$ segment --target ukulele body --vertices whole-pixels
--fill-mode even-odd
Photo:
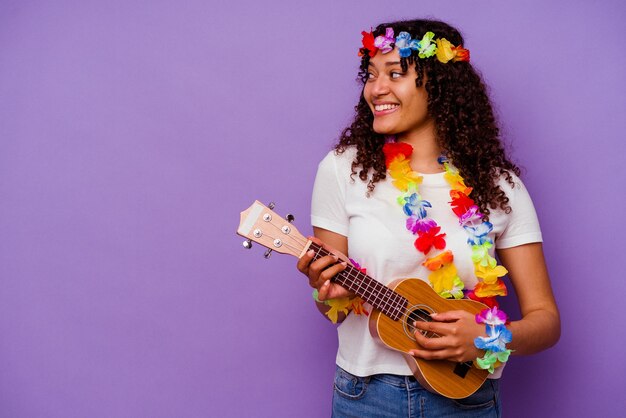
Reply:
[[[430,320],[431,313],[455,310],[464,310],[475,315],[487,307],[481,303],[467,299],[454,300],[441,298],[426,282],[419,279],[397,279],[387,286],[407,299],[408,303],[403,317],[395,321],[375,309],[372,313],[369,320],[370,333],[389,348],[403,353],[405,358],[415,377],[424,388],[454,399],[465,398],[475,392],[485,381],[488,375],[487,370],[482,370],[464,363],[458,363],[446,360],[425,360],[416,358],[406,353],[418,346],[414,337],[415,329],[413,325],[413,321]]]

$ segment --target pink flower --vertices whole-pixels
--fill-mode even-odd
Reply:
[[[385,36],[379,36],[375,38],[374,46],[380,49],[383,54],[393,51],[393,45],[395,41],[394,32],[393,28],[387,26]]]
[[[409,216],[406,221],[406,228],[414,234],[428,232],[432,228],[436,227],[437,225],[435,221],[431,219],[425,218],[419,218],[416,216]]]
[[[479,211],[479,207],[475,205],[471,205],[468,210],[459,217],[459,224],[462,226],[466,226],[467,224],[471,224],[475,221],[479,221],[482,219],[482,215]]]
[[[493,326],[502,325],[506,324],[508,318],[507,317],[506,313],[494,306],[493,308],[489,309],[485,309],[476,315],[475,319],[478,324],[483,323]]]

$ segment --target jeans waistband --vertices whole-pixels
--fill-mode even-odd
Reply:
[[[404,387],[413,388],[420,387],[419,383],[415,377],[411,375],[410,376],[406,376],[390,374],[377,374],[371,376],[371,379],[376,379],[391,385],[399,387]]]

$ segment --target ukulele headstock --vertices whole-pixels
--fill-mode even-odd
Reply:
[[[243,244],[245,248],[251,248],[251,243],[255,242],[269,249],[265,255],[267,259],[272,251],[287,254],[300,258],[309,242],[291,223],[294,219],[293,215],[289,214],[284,218],[273,211],[274,204],[270,202],[269,207],[256,200],[250,207],[241,213],[237,234],[248,239]]]

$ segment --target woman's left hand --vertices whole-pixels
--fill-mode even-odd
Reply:
[[[417,321],[415,325],[416,329],[415,335],[418,347],[408,352],[415,357],[429,360],[436,359],[444,359],[457,362],[465,362],[484,355],[484,351],[475,347],[474,340],[477,336],[486,336],[485,326],[476,323],[475,316],[468,312],[460,310],[439,313],[432,315],[433,322]],[[438,336],[430,338],[423,335],[420,331],[437,334]]]

